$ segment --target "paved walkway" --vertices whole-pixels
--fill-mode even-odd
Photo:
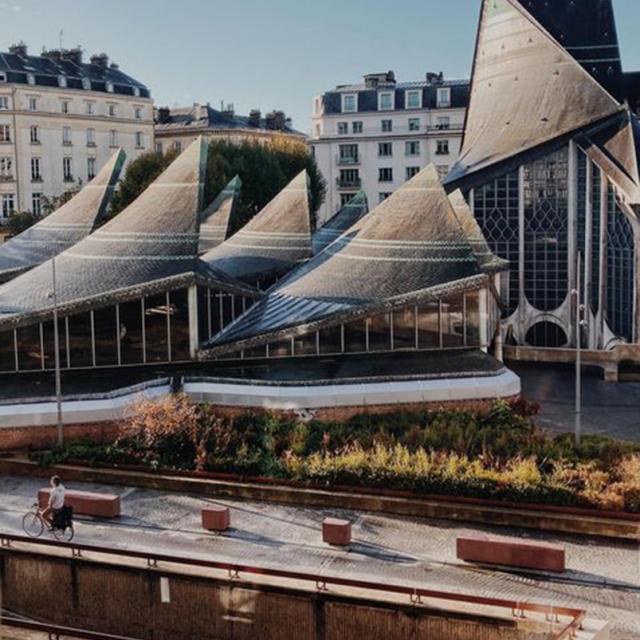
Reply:
[[[123,517],[112,522],[83,519],[77,523],[76,540],[83,543],[229,561],[267,567],[282,567],[342,576],[360,577],[368,580],[410,583],[428,588],[583,608],[593,617],[611,621],[614,626],[613,640],[637,640],[640,636],[640,547],[633,543],[463,525],[450,522],[395,517],[334,509],[318,510],[249,502],[236,502],[138,489],[74,483],[73,488],[108,491],[122,495]],[[569,572],[562,578],[542,574],[525,576],[459,565],[455,557],[455,537],[479,530],[489,532],[563,543],[567,546]],[[41,483],[38,479],[0,478],[0,531],[21,533],[21,517],[31,504]],[[353,523],[354,544],[346,551],[327,547],[321,540],[321,521],[328,515],[349,518]],[[223,535],[208,534],[200,528],[200,508],[209,501],[232,507],[232,530]]]

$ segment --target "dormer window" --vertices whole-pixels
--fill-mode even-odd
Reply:
[[[357,94],[342,94],[342,112],[345,113],[356,112],[358,107],[357,102]]]
[[[446,87],[444,88],[438,88],[437,93],[437,108],[447,108],[451,106],[451,92],[450,88]]]
[[[422,108],[422,95],[421,91],[417,90],[411,90],[406,92],[405,97],[405,109],[417,109]]]
[[[378,95],[378,108],[380,111],[393,110],[394,108],[394,92],[380,92]]]
[[[91,82],[89,78],[83,78],[82,81],[82,85],[84,90],[90,91],[91,89]]]
[[[0,82],[7,82],[7,78],[6,73],[2,72],[0,72]]]
[[[35,75],[31,73],[30,73],[28,74],[27,75],[27,81],[29,85],[35,85]]]
[[[58,77],[58,83],[59,87],[64,88],[68,87],[67,86],[67,79],[65,76],[61,75],[59,76]]]
[[[138,87],[134,87],[134,96],[136,97],[140,97],[140,89]]]
[[[107,82],[106,85],[106,89],[108,93],[113,93],[114,91],[114,87],[113,83],[109,82]]]

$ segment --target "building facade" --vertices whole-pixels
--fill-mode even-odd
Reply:
[[[471,95],[461,155],[447,179],[448,190],[462,189],[492,250],[511,264],[509,284],[505,291],[504,330],[509,343],[544,348],[574,347],[579,340],[589,349],[606,350],[621,344],[640,344],[638,296],[640,178],[639,161],[640,123],[634,111],[638,75],[623,73],[611,0],[584,0],[579,4],[562,0],[551,3],[516,0],[484,0],[472,76]]]
[[[195,103],[193,106],[172,108],[162,107],[155,110],[155,150],[162,153],[172,150],[180,152],[201,136],[211,139],[224,139],[240,142],[248,140],[268,142],[279,136],[289,136],[302,142],[306,141],[306,136],[293,128],[291,120],[282,111],[273,111],[263,116],[259,110],[252,110],[248,117],[236,114],[232,105],[223,106],[222,110],[216,110],[208,104]]]
[[[338,87],[315,98],[312,123],[312,136],[308,144],[327,183],[327,197],[318,215],[319,222],[327,221],[359,191],[363,190],[372,206],[382,201],[431,162],[443,178],[458,157],[468,99],[468,81],[448,81],[440,74],[428,73],[424,82],[396,83],[394,72],[366,75],[362,84]]]
[[[148,88],[125,74],[103,54],[93,56],[85,63],[81,49],[47,51],[37,56],[29,55],[26,45],[19,44],[0,54],[0,223],[15,211],[42,212],[43,197],[54,197],[92,180],[119,148],[124,149],[128,162],[140,154],[154,148],[153,105]]]

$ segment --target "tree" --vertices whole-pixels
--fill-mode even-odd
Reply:
[[[324,200],[326,192],[326,183],[304,142],[284,136],[277,136],[270,142],[265,144],[255,141],[236,143],[226,140],[212,140],[209,144],[205,190],[205,204],[210,203],[236,174],[242,179],[242,188],[235,231],[245,224],[286,186],[297,174],[306,169],[310,177],[312,220],[314,224],[317,211]],[[176,157],[176,152],[172,151],[164,155],[153,152],[142,155],[130,163],[111,206],[111,216],[115,215],[139,196],[149,184],[161,174]]]
[[[52,213],[65,204],[81,191],[83,184],[82,180],[78,180],[77,184],[60,195],[48,197],[43,195],[41,207],[43,213],[42,218]]]
[[[11,236],[15,236],[23,232],[41,219],[42,218],[28,211],[23,212],[14,212],[9,215],[6,225],[7,230]]]

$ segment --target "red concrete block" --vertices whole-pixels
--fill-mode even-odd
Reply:
[[[527,542],[516,540],[479,535],[457,538],[457,558],[464,561],[469,562],[556,572],[561,573],[565,571],[565,546],[539,542]]]
[[[120,497],[116,495],[81,491],[75,491],[67,490],[65,494],[65,504],[72,507],[75,514],[97,516],[95,517],[110,518],[119,517],[121,513],[121,508]],[[50,489],[45,488],[38,491],[38,502],[40,507],[44,509],[48,504]]]
[[[323,541],[331,545],[340,546],[348,545],[351,541],[351,524],[349,521],[333,518],[326,518],[323,522]]]
[[[202,528],[212,531],[226,531],[230,526],[230,511],[227,507],[216,505],[211,505],[202,509]]]

